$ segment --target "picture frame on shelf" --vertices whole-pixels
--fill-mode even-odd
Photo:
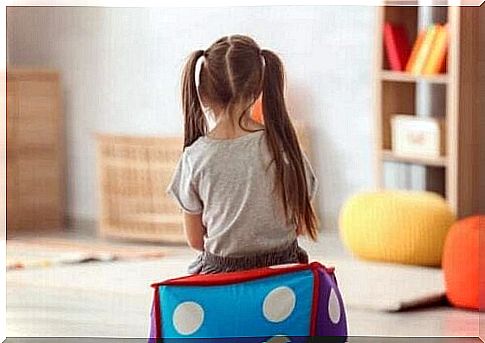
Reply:
[[[392,150],[395,155],[407,157],[438,158],[445,155],[445,122],[442,118],[426,117],[418,117],[414,115],[396,114],[391,117],[392,138],[391,143]]]

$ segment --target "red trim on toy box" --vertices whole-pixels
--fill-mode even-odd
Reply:
[[[152,287],[157,287],[162,285],[183,286],[206,286],[223,285],[255,280],[267,277],[279,275],[306,270],[316,270],[320,268],[326,269],[328,273],[333,273],[333,268],[327,268],[316,261],[309,264],[298,264],[285,267],[283,266],[269,267],[236,272],[213,274],[203,274],[191,275],[151,284]]]
[[[156,287],[154,293],[154,309],[155,313],[156,329],[156,338],[159,339],[162,337],[161,326],[161,317],[160,302],[159,291],[158,287]]]
[[[310,336],[315,336],[316,334],[316,329],[318,313],[319,299],[320,292],[319,288],[320,284],[320,276],[318,272],[319,268],[321,267],[326,268],[320,265],[318,267],[314,268],[312,268],[312,272],[314,277],[313,291],[313,295],[312,308],[310,322]],[[331,270],[327,269],[328,272],[333,272],[333,267]]]

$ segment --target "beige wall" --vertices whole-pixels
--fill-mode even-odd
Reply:
[[[65,94],[66,131],[68,158],[68,208],[71,216],[94,218],[97,212],[96,205],[95,153],[93,136],[94,132],[115,132],[131,134],[182,134],[182,126],[179,101],[179,76],[184,59],[191,51],[205,47],[220,36],[232,33],[247,33],[257,39],[263,47],[273,49],[281,54],[287,70],[289,107],[294,116],[308,121],[311,125],[313,160],[320,183],[318,206],[324,228],[335,228],[339,209],[343,201],[356,191],[372,187],[371,131],[372,93],[373,38],[375,7],[335,6],[310,7],[294,6],[274,7],[200,8],[84,8],[66,7],[8,8],[8,23],[9,63],[15,65],[46,66],[61,70]]]

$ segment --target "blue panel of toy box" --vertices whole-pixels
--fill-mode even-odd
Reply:
[[[298,337],[308,337],[310,333],[310,320],[311,316],[314,281],[314,275],[311,270],[304,270],[295,273],[285,274],[233,284],[207,287],[203,286],[159,286],[161,321],[163,342],[170,342],[170,339],[195,338],[247,337],[244,341],[251,341],[263,342],[260,337],[270,338],[279,335],[287,337],[293,342],[299,341]]]

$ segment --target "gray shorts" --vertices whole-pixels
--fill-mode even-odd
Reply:
[[[209,274],[231,272],[259,268],[291,263],[308,263],[309,258],[307,252],[298,245],[296,240],[291,245],[263,253],[241,257],[224,257],[215,255],[208,252],[202,252],[192,264],[188,268],[189,274]]]

